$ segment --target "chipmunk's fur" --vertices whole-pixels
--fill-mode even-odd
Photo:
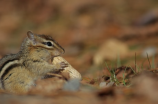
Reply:
[[[25,38],[22,44],[20,51],[16,54],[11,54],[3,57],[0,61],[0,85],[1,89],[3,89],[9,92],[16,93],[26,93],[29,89],[31,86],[35,85],[35,80],[36,80],[43,77],[49,72],[54,72],[63,70],[66,66],[67,68],[67,64],[63,62],[54,65],[50,63],[53,57],[58,56],[63,53],[64,53],[64,49],[56,42],[49,36],[43,35],[38,35],[28,31],[27,34],[27,38]]]

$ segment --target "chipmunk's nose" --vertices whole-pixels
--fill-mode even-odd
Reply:
[[[65,50],[63,48],[62,54],[66,53],[65,52]]]
[[[66,52],[62,49],[57,49],[52,52],[52,56],[59,56],[65,53]]]
[[[65,50],[62,48],[58,48],[58,50],[60,53],[60,55],[65,53]]]

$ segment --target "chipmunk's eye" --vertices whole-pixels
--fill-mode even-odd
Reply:
[[[52,46],[52,43],[50,42],[46,42],[47,46]]]

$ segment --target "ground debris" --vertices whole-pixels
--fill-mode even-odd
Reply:
[[[149,71],[145,71],[141,73],[135,77],[132,81],[132,84],[134,85],[132,85],[134,89],[138,89],[133,91],[135,92],[134,93],[137,95],[147,97],[145,98],[152,100],[150,101],[157,102],[158,104],[158,98],[157,100],[158,92],[158,76],[154,73]]]
[[[101,45],[99,49],[94,56],[93,60],[95,65],[99,65],[103,63],[105,59],[106,60],[112,60],[116,59],[117,56],[121,57],[125,57],[129,52],[128,46],[124,43],[116,39],[111,39],[107,40]]]

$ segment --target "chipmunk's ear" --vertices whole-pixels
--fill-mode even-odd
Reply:
[[[28,38],[32,41],[33,45],[36,45],[36,42],[34,33],[33,33],[30,31],[28,31],[27,34]]]

